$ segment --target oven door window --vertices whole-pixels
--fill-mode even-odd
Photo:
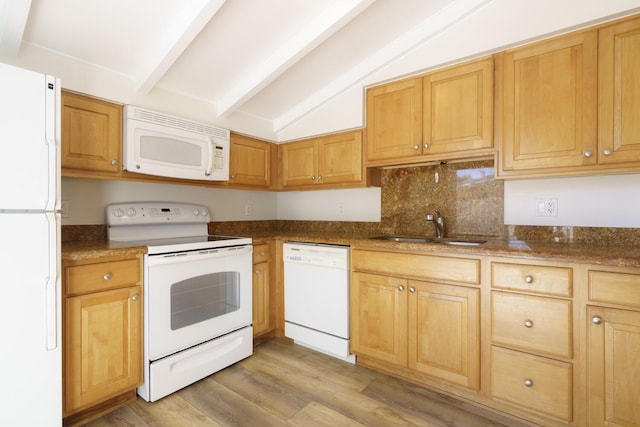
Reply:
[[[231,313],[240,309],[240,273],[227,271],[208,274],[190,278],[173,284],[170,291],[171,321],[171,329],[176,330]]]

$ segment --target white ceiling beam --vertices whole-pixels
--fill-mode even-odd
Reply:
[[[22,41],[25,28],[27,23],[29,11],[31,6],[31,0],[0,0],[0,55],[9,57],[18,55]]]
[[[222,7],[226,0],[202,0],[201,3],[184,11],[180,16],[176,17],[174,27],[168,30],[167,38],[159,48],[154,57],[149,60],[146,69],[138,75],[134,82],[136,91],[144,95],[148,94],[185,50],[197,36],[204,27],[218,11]]]
[[[343,0],[338,2],[321,14],[309,24],[304,26],[304,30],[292,37],[288,42],[281,46],[265,61],[252,69],[249,73],[238,77],[237,82],[222,98],[218,103],[218,115],[226,118],[240,107],[302,58],[367,8],[376,0]]]
[[[410,29],[402,35],[381,48],[344,74],[319,90],[281,115],[273,121],[275,132],[280,132],[360,82],[368,76],[376,72],[442,32],[470,14],[492,1],[493,0],[456,0],[419,24]]]

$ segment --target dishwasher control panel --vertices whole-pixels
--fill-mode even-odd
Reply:
[[[330,245],[320,245],[301,243],[285,243],[283,246],[283,257],[285,263],[305,264],[323,266],[333,268],[345,269],[348,268],[348,254],[349,248],[344,246]]]

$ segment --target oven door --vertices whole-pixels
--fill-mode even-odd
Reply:
[[[147,358],[152,361],[252,324],[252,245],[243,246],[159,255],[147,255],[145,284],[146,288],[145,340],[147,345]]]

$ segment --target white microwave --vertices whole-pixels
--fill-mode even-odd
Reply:
[[[131,172],[175,178],[215,181],[229,180],[230,131],[227,130],[128,105],[124,109],[124,124],[123,169]]]

